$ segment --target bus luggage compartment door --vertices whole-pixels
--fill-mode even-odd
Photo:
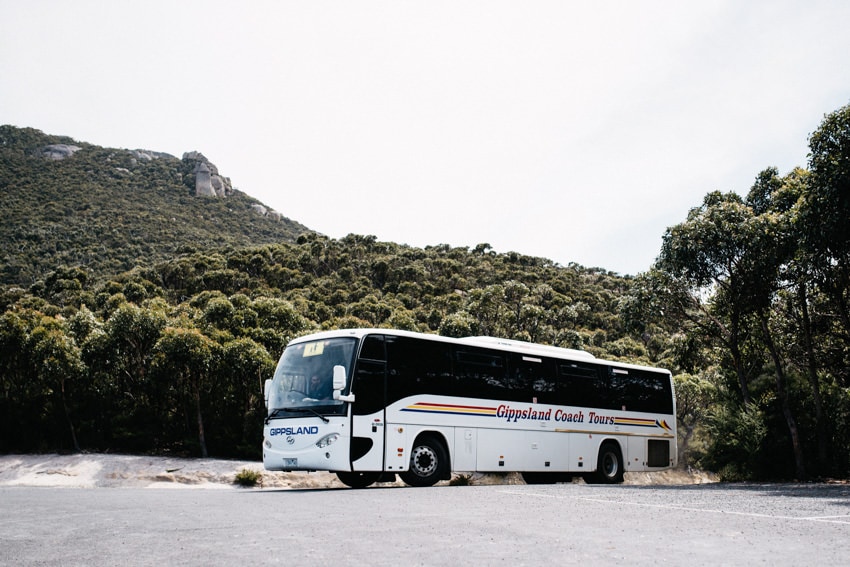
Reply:
[[[382,471],[384,466],[384,450],[385,428],[384,411],[375,414],[358,416],[353,416],[353,420],[351,455],[353,470],[358,471]]]
[[[569,470],[569,436],[557,432],[528,430],[512,431],[501,429],[483,429],[478,431],[477,454],[477,470],[482,472],[517,471],[526,471],[551,472]]]

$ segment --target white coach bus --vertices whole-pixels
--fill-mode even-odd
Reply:
[[[332,471],[349,487],[361,488],[399,476],[410,486],[428,486],[449,478],[452,472],[520,472],[527,483],[558,482],[580,474],[587,482],[620,483],[624,472],[661,470],[677,465],[675,403],[671,376],[668,371],[600,360],[587,352],[486,337],[452,338],[388,329],[358,329],[323,332],[295,339],[285,348],[272,380],[266,380],[265,396],[268,413],[264,426],[263,459],[267,471]]]

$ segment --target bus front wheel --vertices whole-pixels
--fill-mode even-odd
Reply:
[[[622,483],[624,479],[624,466],[621,452],[618,444],[614,442],[609,441],[602,444],[599,452],[596,472],[585,476],[585,482],[592,484],[611,484]]]
[[[356,489],[365,488],[376,482],[379,478],[381,474],[380,472],[340,472],[335,473],[340,481],[347,486]]]
[[[419,437],[413,447],[408,471],[400,473],[402,480],[410,486],[423,487],[432,486],[447,476],[449,463],[447,451],[441,442],[431,435]]]

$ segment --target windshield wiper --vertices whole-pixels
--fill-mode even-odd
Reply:
[[[325,423],[329,423],[329,419],[324,416],[318,412],[311,408],[305,407],[298,407],[294,408],[278,408],[273,410],[265,419],[265,423],[268,424],[270,420],[285,412],[302,413],[310,413],[321,419]]]
[[[276,417],[282,413],[283,411],[287,411],[283,408],[277,408],[272,411],[265,419],[265,424],[268,424],[271,419]]]
[[[307,407],[301,407],[297,408],[288,408],[289,411],[300,413],[311,413],[317,417],[318,417],[325,423],[329,423],[329,420],[324,416],[318,412],[311,408]]]

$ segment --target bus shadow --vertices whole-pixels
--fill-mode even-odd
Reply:
[[[816,499],[835,499],[837,504],[850,507],[850,484],[807,483],[711,483],[709,484],[677,485],[620,485],[619,488],[630,491],[638,492],[649,491],[667,491],[708,493],[713,492],[722,493],[737,492],[756,493],[772,497],[778,497]]]

